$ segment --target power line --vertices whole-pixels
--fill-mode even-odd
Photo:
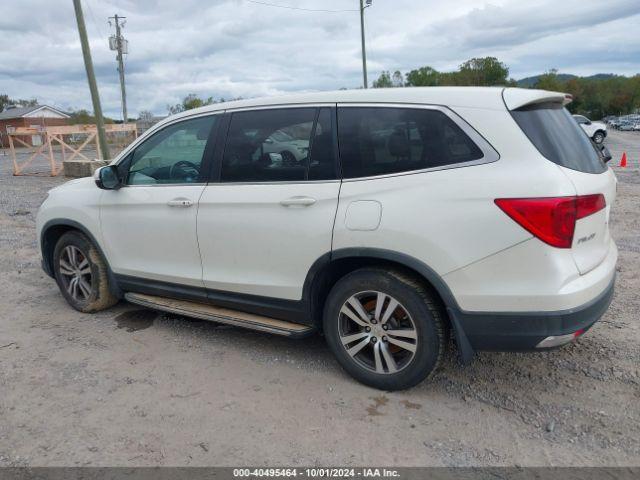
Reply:
[[[103,37],[102,31],[97,23],[90,4],[88,0],[85,0],[84,3],[86,4],[87,8],[89,11],[92,21],[97,32],[102,39]]]
[[[285,9],[313,12],[337,13],[344,12],[357,12],[360,10],[356,9],[331,10],[327,9],[312,9],[290,6],[286,5],[282,5],[270,3],[254,0],[245,0],[248,2],[261,5]]]

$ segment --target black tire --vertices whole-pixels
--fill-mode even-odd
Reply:
[[[604,132],[600,131],[596,131],[593,136],[593,140],[596,144],[600,144],[604,142],[605,136]]]
[[[443,316],[432,295],[419,281],[403,273],[375,268],[366,268],[352,272],[338,281],[329,293],[324,309],[323,328],[329,347],[343,368],[359,382],[375,388],[389,391],[406,389],[416,385],[433,374],[440,364],[447,344]],[[405,350],[390,342],[400,337],[384,336],[386,332],[380,331],[386,324],[389,331],[399,332],[399,328],[414,327],[410,332],[416,338],[407,339],[408,343],[415,341],[413,356],[407,360]],[[377,325],[368,327],[355,323],[351,316],[343,313],[346,302],[358,297],[366,303],[359,303],[369,315],[370,321]],[[376,316],[384,318],[384,312],[378,312],[375,303],[372,310],[372,301],[366,299],[379,292],[389,297],[381,302],[383,310],[388,308],[393,299],[399,303],[387,321],[375,321]],[[401,360],[391,368],[386,356],[390,353],[393,348]],[[365,345],[356,354],[350,355],[347,350],[353,351],[360,341]],[[370,336],[342,345],[345,340],[366,334]],[[384,355],[375,352],[376,345],[372,342],[383,342],[377,347],[385,349]],[[344,329],[354,323],[355,334]],[[384,335],[380,341],[372,335]],[[371,344],[364,341],[367,337]]]
[[[53,255],[53,268],[56,281],[62,294],[70,305],[76,310],[87,313],[100,311],[110,307],[119,301],[117,297],[111,293],[109,282],[108,271],[106,263],[93,243],[83,234],[77,231],[70,231],[61,236],[56,244]],[[69,252],[75,252],[79,269],[69,263]],[[70,288],[70,284],[75,277],[80,280],[75,280],[76,286]],[[75,273],[69,274],[70,270]]]

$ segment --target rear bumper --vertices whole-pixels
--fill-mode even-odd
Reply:
[[[605,290],[591,301],[578,307],[560,311],[528,312],[519,312],[515,313],[505,312],[487,312],[475,313],[449,310],[455,325],[465,336],[473,350],[512,351],[522,351],[533,350],[544,340],[548,337],[560,337],[588,330],[595,322],[599,320],[609,307],[614,293],[615,275]]]

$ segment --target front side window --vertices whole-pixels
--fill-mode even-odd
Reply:
[[[285,181],[303,181],[307,179],[310,143],[317,112],[317,108],[288,108],[237,112],[232,115],[222,162],[221,182],[262,182]]]
[[[483,153],[479,148],[453,120],[439,110],[383,107],[343,107],[338,110],[338,140],[344,178],[364,177],[418,170],[474,161],[483,158]]]
[[[137,147],[129,159],[130,163],[126,177],[126,185],[145,185],[195,183],[201,181],[201,169],[205,148],[212,128],[216,120],[216,116],[208,116],[183,121],[167,127],[156,133]]]

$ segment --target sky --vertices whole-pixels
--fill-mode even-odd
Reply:
[[[84,13],[104,114],[113,118],[121,118],[120,92],[115,53],[108,49],[108,37],[114,30],[106,21],[115,14],[127,17],[123,34],[130,44],[125,66],[129,117],[135,117],[143,109],[164,116],[168,105],[178,103],[188,93],[217,98],[255,97],[289,92],[361,87],[362,73],[358,0],[263,0],[268,3],[297,8],[280,8],[244,0],[82,0]],[[441,71],[454,70],[468,58],[493,55],[508,65],[511,77],[519,79],[555,68],[561,72],[582,75],[605,73],[632,75],[640,73],[640,0],[498,0],[373,0],[373,5],[365,10],[369,82],[385,70],[406,72],[427,64]],[[72,0],[3,0],[0,15],[0,92],[15,98],[35,98],[41,103],[68,110],[91,107]],[[299,9],[322,9],[332,11],[308,11]]]

